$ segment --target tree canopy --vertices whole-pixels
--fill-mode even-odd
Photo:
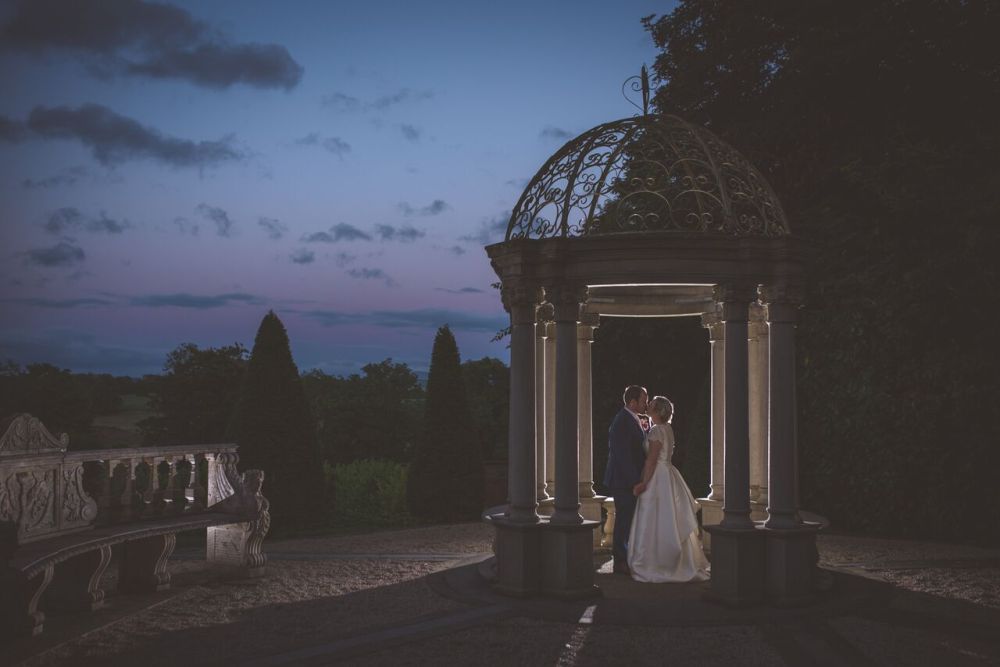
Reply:
[[[986,354],[992,314],[981,300],[998,286],[996,257],[1000,247],[996,218],[1000,201],[1000,59],[1000,5],[974,0],[777,0],[759,3],[683,0],[671,14],[643,19],[658,46],[656,108],[706,125],[746,155],[766,175],[784,205],[793,232],[812,242],[816,249],[800,331],[799,362],[800,437],[803,505],[825,512],[842,528],[949,537],[979,535],[1000,540],[1000,527],[979,525],[977,517],[994,515],[1000,508],[985,471],[997,468],[997,422],[978,407],[1000,400],[998,355]],[[976,512],[956,512],[960,503],[982,508]]]
[[[482,448],[475,438],[461,368],[458,347],[449,327],[445,325],[439,329],[435,337],[427,386],[423,432],[411,463],[408,477],[407,500],[411,514],[425,519],[445,521],[476,519],[482,510],[483,484]]]
[[[277,528],[315,524],[323,520],[325,511],[322,470],[314,422],[290,348],[287,332],[277,315],[271,311],[262,319],[247,366],[246,376],[230,428],[231,436],[239,447],[241,468],[260,468],[266,473],[264,493],[271,503],[272,519]]]

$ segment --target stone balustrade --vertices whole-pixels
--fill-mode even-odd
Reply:
[[[118,590],[124,592],[152,592],[169,588],[170,576],[166,564],[176,544],[176,533],[206,528],[206,559],[233,566],[246,577],[262,574],[267,560],[260,547],[270,525],[269,504],[261,493],[265,473],[257,469],[238,474],[236,445],[163,446],[67,452],[68,437],[55,438],[37,419],[25,414],[14,417],[0,439],[0,636],[40,634],[45,616],[40,605],[55,609],[96,609],[105,603],[100,579],[111,560],[113,545],[120,545]]]

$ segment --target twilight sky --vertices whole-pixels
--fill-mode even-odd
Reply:
[[[383,2],[225,0],[172,2],[40,0],[0,1],[0,357],[24,364],[43,360],[75,371],[138,375],[161,370],[166,353],[184,341],[212,347],[239,341],[250,347],[261,316],[273,308],[285,323],[299,368],[346,374],[388,357],[426,371],[436,327],[451,324],[463,358],[508,357],[505,344],[489,341],[507,322],[483,245],[502,239],[509,212],[535,170],[569,138],[599,123],[634,114],[620,93],[621,83],[657,54],[639,18],[669,12],[674,2],[645,0]]]

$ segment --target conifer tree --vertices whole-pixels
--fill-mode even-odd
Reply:
[[[482,447],[475,437],[465,391],[457,345],[450,328],[446,325],[439,329],[435,338],[427,386],[424,426],[408,475],[407,499],[410,512],[420,518],[438,521],[468,520],[477,518],[482,510],[483,484]]]
[[[283,324],[273,311],[269,311],[260,324],[248,364],[246,377],[230,430],[239,450],[241,469],[260,468],[266,473],[264,494],[271,502],[272,526],[289,528],[318,523],[325,512],[323,478],[313,420],[298,371],[291,354],[288,336]]]

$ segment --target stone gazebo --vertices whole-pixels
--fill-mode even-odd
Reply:
[[[670,115],[645,115],[602,124],[569,141],[536,173],[513,210],[505,240],[485,248],[501,282],[503,303],[511,318],[509,457],[509,505],[504,513],[489,517],[496,529],[497,589],[515,595],[585,596],[594,592],[593,549],[605,499],[594,495],[592,455],[590,345],[601,316],[701,316],[712,346],[712,476],[709,496],[699,499],[712,547],[711,595],[729,603],[746,604],[766,599],[783,604],[807,599],[815,556],[815,530],[798,515],[795,402],[795,324],[802,291],[804,244],[791,233],[779,202],[762,175],[736,151],[707,130]]]

